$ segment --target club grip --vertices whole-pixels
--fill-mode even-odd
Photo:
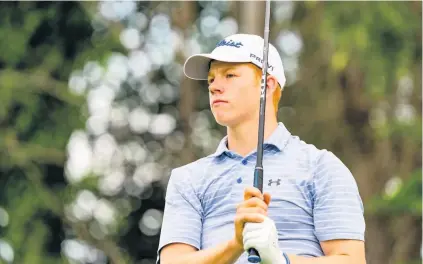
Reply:
[[[261,259],[257,251],[253,248],[252,248],[248,250],[248,261],[251,263],[260,263],[261,261]]]

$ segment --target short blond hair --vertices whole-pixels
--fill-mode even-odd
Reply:
[[[280,85],[278,82],[278,85],[273,95],[273,104],[275,109],[275,113],[277,116],[279,106],[279,102],[282,94]],[[262,69],[251,63],[248,63],[249,67],[253,68],[254,70],[257,82],[260,84],[262,76]]]

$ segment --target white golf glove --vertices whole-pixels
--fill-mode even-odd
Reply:
[[[274,221],[267,217],[265,219],[262,223],[246,223],[244,227],[243,234],[243,238],[244,250],[248,251],[251,247],[257,250],[260,256],[261,260],[260,264],[290,264],[289,260],[286,254],[282,252],[279,248],[278,243],[278,236]]]

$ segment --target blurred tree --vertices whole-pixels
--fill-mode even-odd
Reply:
[[[87,230],[84,224],[69,221],[65,216],[65,206],[74,190],[68,187],[64,175],[65,151],[67,142],[73,130],[84,127],[85,118],[80,112],[80,108],[84,101],[83,97],[68,92],[68,79],[72,69],[79,67],[89,58],[99,59],[104,55],[114,49],[120,50],[119,41],[105,35],[99,44],[92,40],[91,20],[77,2],[3,2],[0,6],[0,34],[3,40],[0,44],[0,78],[2,85],[0,92],[0,143],[1,149],[0,162],[1,182],[0,203],[6,211],[9,220],[6,228],[1,230],[1,237],[13,250],[12,252],[1,250],[8,263],[65,263],[61,256],[62,242],[69,234],[94,243],[116,262],[120,262],[121,255],[112,240],[96,241]]]
[[[263,37],[264,31],[264,25],[265,5],[265,1],[247,1],[243,2],[241,1],[235,3],[237,4],[233,6],[235,10],[236,14],[237,21],[239,21],[239,31],[245,33],[250,34],[254,34]]]
[[[180,87],[181,93],[179,103],[180,119],[182,130],[186,139],[191,139],[192,130],[190,121],[191,115],[195,110],[196,104],[195,104],[198,93],[195,85],[196,81],[186,78],[181,81]],[[197,4],[194,2],[180,2],[178,6],[172,14],[172,23],[183,32],[185,38],[190,37],[190,26],[194,23],[197,16]],[[185,145],[181,152],[182,161],[180,165],[182,165],[190,162],[196,158],[192,140],[185,140]],[[185,59],[184,55],[181,50],[178,59],[178,63],[183,64]]]
[[[172,168],[183,165],[214,151],[225,130],[215,123],[209,109],[206,83],[187,80],[182,74],[182,64],[191,53],[211,50],[220,38],[236,32],[263,34],[264,3],[230,2],[107,2],[17,2],[0,4],[0,33],[2,37],[0,60],[0,168],[2,189],[0,193],[0,261],[7,263],[70,263],[69,259],[83,263],[154,263],[158,243],[165,188]],[[356,178],[366,207],[368,264],[420,263],[421,232],[421,92],[421,2],[394,3],[390,2],[331,3],[327,2],[272,2],[271,40],[279,49],[286,68],[288,84],[282,96],[280,118],[292,132],[308,142],[332,151],[344,161]]]
[[[416,9],[416,3],[363,2],[359,3],[329,3],[305,2],[296,4],[291,30],[300,33],[304,47],[301,56],[297,82],[288,87],[280,104],[296,108],[292,115],[281,114],[281,118],[295,133],[308,142],[312,142],[319,147],[331,150],[341,158],[352,171],[359,185],[360,191],[366,207],[367,238],[367,255],[369,263],[408,263],[420,260],[421,234],[421,132],[421,50],[421,2]]]

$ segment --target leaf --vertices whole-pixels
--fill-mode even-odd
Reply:
[[[336,51],[332,57],[331,65],[335,71],[339,71],[343,70],[346,66],[348,62],[349,57],[347,52],[337,51]]]
[[[422,169],[417,170],[410,176],[408,180],[404,182],[397,194],[390,199],[388,198],[381,198],[384,196],[378,195],[371,199],[366,206],[367,213],[381,215],[411,214],[417,216],[421,216],[422,212],[422,206],[421,202],[422,192]]]

